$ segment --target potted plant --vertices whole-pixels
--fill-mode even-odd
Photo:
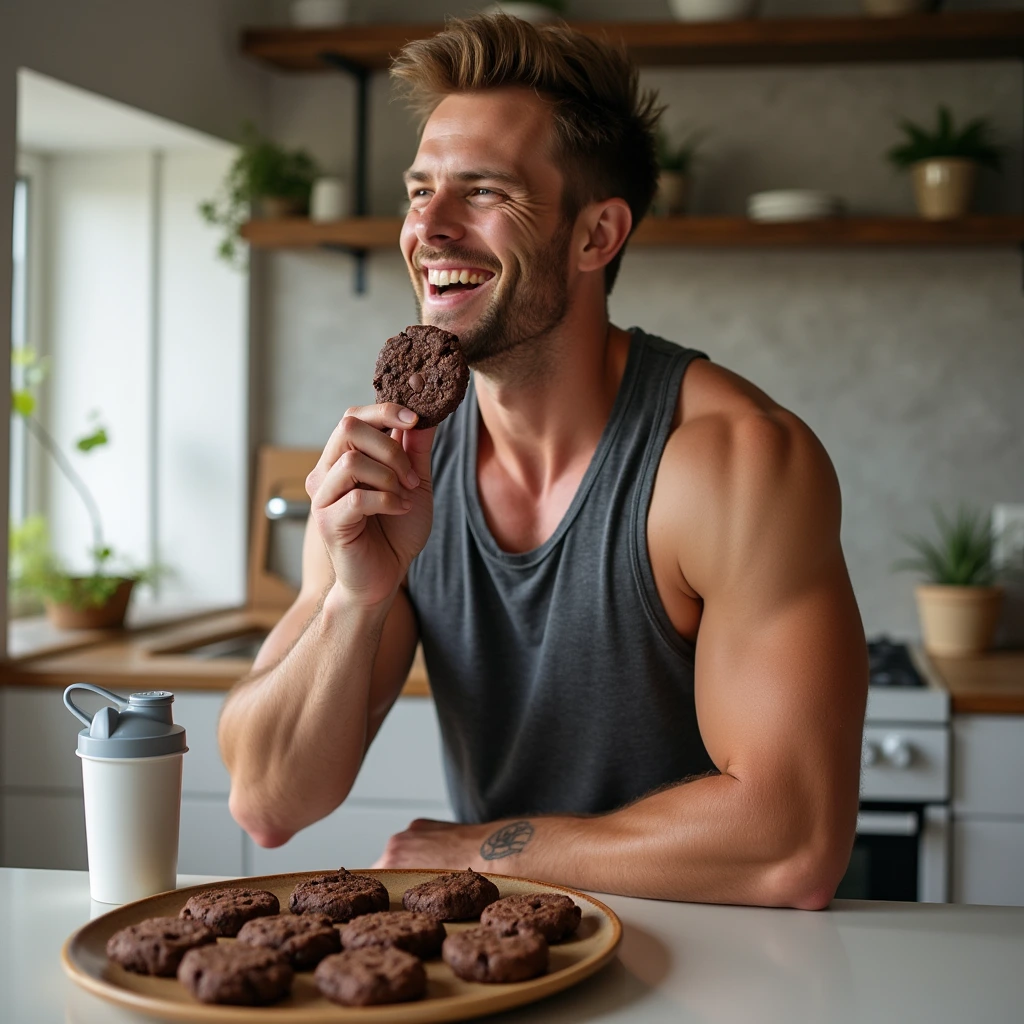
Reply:
[[[916,202],[921,217],[931,220],[952,219],[968,213],[978,166],[999,169],[1002,151],[992,140],[990,123],[984,118],[973,119],[958,131],[948,107],[939,106],[936,129],[931,131],[907,120],[900,122],[907,139],[888,150],[887,157],[896,168],[911,171]]]
[[[153,581],[158,573],[154,570],[115,569],[114,550],[106,543],[98,506],[91,492],[61,448],[35,415],[36,399],[33,391],[45,377],[48,364],[29,349],[13,351],[12,364],[23,371],[24,386],[12,389],[12,411],[23,419],[28,430],[53,459],[57,467],[82,499],[92,527],[91,570],[85,574],[70,573],[52,551],[45,519],[38,516],[30,517],[11,530],[9,577],[13,594],[18,597],[40,599],[52,624],[60,629],[89,629],[121,627],[123,623],[132,591],[136,583]],[[91,430],[77,441],[75,447],[80,453],[88,453],[109,444],[107,432],[100,423],[94,423]]]
[[[701,137],[699,133],[693,132],[681,143],[675,146],[664,131],[659,130],[657,137],[657,158],[659,169],[658,187],[654,202],[655,213],[665,216],[681,215],[686,212],[689,197],[692,168]]]
[[[907,570],[921,573],[927,582],[917,586],[915,591],[925,646],[930,653],[943,656],[962,656],[983,652],[991,646],[1003,597],[1003,588],[995,584],[997,568],[994,556],[994,538],[988,519],[979,512],[961,508],[951,522],[937,506],[934,511],[938,535],[937,542],[923,536],[904,536],[905,541],[917,555],[896,561],[893,567],[897,572]]]
[[[240,227],[251,217],[273,218],[300,215],[308,210],[311,189],[318,172],[316,162],[303,150],[287,150],[261,135],[251,123],[243,125],[239,151],[217,196],[200,204],[199,211],[206,223],[224,228],[225,235],[218,248],[218,255],[231,265],[244,267],[245,262],[240,243]]]
[[[564,13],[566,5],[565,0],[534,0],[534,2],[518,2],[518,0],[500,0],[487,7],[487,13],[492,14],[500,13],[536,24],[542,24],[558,20]]]

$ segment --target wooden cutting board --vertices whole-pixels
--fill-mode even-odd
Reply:
[[[429,982],[425,999],[414,1002],[370,1007],[344,1007],[330,1002],[315,989],[312,972],[297,973],[290,997],[266,1009],[198,1003],[175,978],[158,978],[131,973],[106,959],[106,941],[115,931],[154,916],[175,916],[191,896],[200,891],[235,886],[272,890],[286,909],[290,893],[299,882],[334,869],[236,879],[171,891],[121,906],[84,926],[67,939],[61,956],[65,971],[76,983],[97,996],[139,1012],[166,1019],[219,1024],[249,1024],[256,1017],[271,1024],[369,1024],[423,1024],[479,1017],[536,1001],[581,982],[610,960],[621,938],[622,926],[615,914],[601,902],[576,890],[510,876],[488,874],[503,896],[522,893],[549,892],[568,894],[582,910],[582,922],[574,938],[551,947],[549,973],[535,979],[513,984],[483,984],[460,981],[440,958],[424,962]],[[409,888],[439,875],[439,871],[366,869],[358,872],[376,877],[389,889],[392,909],[401,909],[402,894]],[[445,924],[449,934],[474,926],[475,922]]]

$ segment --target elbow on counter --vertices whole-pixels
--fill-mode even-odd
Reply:
[[[232,816],[241,828],[260,846],[266,848],[274,848],[284,845],[298,830],[272,818],[266,812],[264,807],[259,807],[259,802],[248,799],[237,785],[232,785],[229,801],[229,809]]]
[[[773,866],[765,879],[763,904],[769,906],[814,911],[827,909],[847,868],[851,843],[809,843],[782,862]]]

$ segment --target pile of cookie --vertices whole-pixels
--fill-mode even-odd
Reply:
[[[423,960],[440,956],[456,976],[467,981],[491,983],[521,982],[548,970],[548,946],[572,936],[581,921],[581,909],[567,896],[545,892],[502,897],[493,882],[472,870],[442,875],[405,891],[402,911],[391,911],[389,892],[377,878],[340,870],[299,882],[289,897],[289,913],[281,913],[278,898],[270,891],[241,888],[209,889],[191,897],[176,917],[151,918],[117,932],[107,941],[107,956],[128,971],[164,977],[177,977],[196,999],[208,1003],[267,1006],[290,994],[295,972],[313,970],[316,987],[327,998],[342,1005],[365,1006],[414,1000],[425,996],[427,983]],[[448,935],[443,923],[478,920],[479,926]],[[217,938],[234,938],[234,942],[217,943]]]

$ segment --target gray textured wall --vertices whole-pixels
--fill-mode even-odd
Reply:
[[[902,553],[898,533],[929,528],[929,503],[1024,501],[1024,293],[1020,255],[1012,250],[956,251],[642,251],[629,254],[611,304],[613,318],[706,350],[713,358],[750,379],[803,418],[821,437],[836,465],[844,494],[844,545],[867,630],[909,637],[918,635],[910,578],[891,575],[888,565]],[[825,188],[843,195],[854,212],[911,213],[910,185],[879,158],[894,140],[896,116],[929,117],[940,100],[962,116],[986,114],[1012,149],[1005,174],[982,179],[976,207],[991,212],[1020,210],[1023,80],[1019,63],[649,71],[645,76],[670,106],[665,121],[673,129],[699,125],[711,132],[696,186],[695,213],[741,213],[748,192],[787,185]],[[354,297],[350,259],[320,253],[274,253],[262,261],[264,325],[260,425],[262,439],[282,444],[321,446],[346,406],[373,399],[369,381],[376,352],[383,339],[416,316],[400,256],[372,255],[367,296]],[[344,172],[349,167],[352,89],[340,76],[274,76],[270,125],[281,139],[306,145],[330,168]],[[378,75],[373,92],[372,207],[391,215],[403,195],[398,175],[415,152],[415,138],[404,111],[388,102],[386,81]],[[444,4],[407,2],[384,0],[373,5],[381,19],[431,20],[446,9]],[[854,3],[766,3],[768,15],[853,11]],[[578,17],[614,16],[623,6],[601,0],[575,0],[569,12]],[[630,4],[629,17],[664,17],[665,5],[652,0]]]

